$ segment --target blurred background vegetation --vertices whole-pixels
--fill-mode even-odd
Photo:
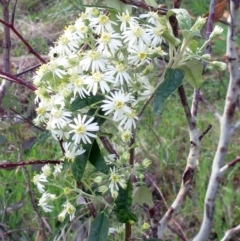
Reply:
[[[147,157],[153,161],[150,171],[151,176],[159,189],[151,187],[156,201],[160,207],[160,217],[167,209],[159,192],[160,191],[167,201],[168,205],[173,201],[180,187],[182,174],[184,170],[189,149],[189,139],[186,121],[176,92],[168,99],[164,112],[160,117],[154,118],[150,105],[139,125],[138,135],[139,143],[138,153],[139,157]],[[53,213],[45,213],[37,206],[37,214],[34,206],[39,196],[37,191],[31,180],[35,172],[40,169],[36,164],[15,169],[0,169],[0,240],[9,240],[24,241],[41,240],[39,229],[40,225],[38,216],[41,215],[46,229],[53,236],[63,224],[67,226],[67,231],[60,240],[81,240],[77,234],[79,227],[76,222],[60,224],[56,219],[60,209],[57,203]],[[44,132],[31,124],[35,115],[34,108],[34,94],[25,88],[12,83],[3,101],[3,105],[0,110],[0,163],[21,161],[58,159],[62,156],[58,144],[49,137],[38,145],[34,142]],[[15,28],[27,39],[34,49],[47,58],[48,48],[54,44],[65,25],[74,20],[83,8],[83,4],[91,4],[78,0],[18,0],[15,16]],[[196,234],[202,219],[205,192],[219,135],[219,124],[204,104],[200,102],[198,120],[199,130],[204,131],[209,124],[213,125],[211,131],[203,138],[200,153],[198,170],[195,177],[195,186],[190,195],[185,202],[175,219],[186,233],[187,237],[192,237]],[[238,225],[240,219],[239,166],[237,165],[226,175],[217,200],[213,231],[209,240],[219,240],[225,231],[231,227]],[[221,115],[225,99],[226,87],[228,83],[228,73],[208,67],[203,85],[201,89],[205,97]],[[12,46],[11,55],[12,73],[18,73],[38,63],[34,56],[30,55],[25,47],[15,35],[11,33]],[[194,1],[183,0],[181,7],[187,8],[193,19],[208,12],[210,0]],[[216,23],[224,28],[224,34],[215,41],[212,46],[214,59],[225,61],[226,38],[227,26],[221,23]],[[234,136],[226,161],[234,159],[239,152],[240,135],[239,131]],[[166,239],[178,240],[180,239],[169,230],[165,234]],[[192,88],[185,83],[189,104],[192,98]],[[158,1],[159,4],[164,4],[171,9],[172,1]],[[2,43],[3,35],[3,26],[0,25],[0,43]],[[33,72],[20,77],[30,80]],[[0,47],[0,69],[2,64],[2,51]],[[100,1],[90,3],[96,5],[105,5]],[[234,241],[240,240],[235,236]],[[48,240],[54,240],[50,236]]]

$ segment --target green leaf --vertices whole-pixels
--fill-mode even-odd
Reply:
[[[132,202],[132,186],[130,182],[131,181],[128,181],[126,190],[120,187],[118,195],[115,201],[115,205],[114,209],[113,209],[117,216],[118,220],[122,223],[126,223],[131,220],[135,221],[136,223],[137,219],[136,215],[132,212],[131,208]]]
[[[190,30],[191,26],[191,18],[187,10],[185,9],[172,9],[170,10],[169,10],[166,16],[169,17],[175,13],[176,15],[176,17],[178,21],[179,26],[182,30],[187,29],[185,30]]]
[[[87,162],[89,156],[89,152],[87,149],[83,154],[76,157],[73,164],[72,165],[71,170],[72,168],[72,173],[75,179],[79,182],[80,182],[82,177],[84,173],[84,172]]]
[[[86,107],[101,101],[104,99],[104,96],[100,95],[91,95],[83,99],[78,96],[72,103],[70,109],[72,112],[77,110],[82,109]]]
[[[139,188],[138,186],[134,192],[133,197],[133,204],[138,204],[142,206],[143,204],[147,204],[151,209],[154,205],[154,204],[152,200],[152,193],[149,189],[148,187],[144,186],[139,186]]]
[[[31,148],[33,148],[45,142],[51,135],[52,134],[48,131],[44,131],[44,133],[43,131],[34,143]]]
[[[156,7],[157,9],[158,5],[155,0],[145,0],[146,4],[150,6],[155,7]]]
[[[0,144],[4,144],[2,143],[6,142],[7,138],[5,136],[1,135],[0,136]]]
[[[96,110],[97,112],[97,116],[94,117],[94,121],[96,121],[100,127],[106,120],[106,118],[103,118],[98,115],[104,116],[105,112],[100,109],[97,111],[97,108],[93,108],[91,109],[87,112],[88,117],[89,116],[92,116],[96,114]]]
[[[189,40],[195,37],[200,37],[201,38],[202,37],[200,31],[198,30],[193,31],[187,30],[184,29],[183,31],[182,29],[182,33],[184,38]]]
[[[174,69],[168,68],[170,69],[167,69],[165,74],[163,83],[159,86],[156,92],[153,102],[153,106],[154,114],[157,115],[161,113],[164,107],[165,103],[167,99],[182,83],[184,76],[184,71],[178,69]]]
[[[190,50],[194,53],[196,53],[196,52],[198,48],[198,42],[197,41],[193,39],[194,40],[191,40],[188,46]]]
[[[86,165],[89,158],[90,152],[91,152],[92,144],[83,144],[82,146],[85,151],[84,153],[76,157],[73,164],[72,163],[72,167],[71,167],[74,178],[78,181],[81,181],[82,176],[83,176]]]
[[[109,224],[109,220],[107,215],[103,212],[101,214],[100,212],[97,216],[93,221],[91,225],[90,234],[89,233],[88,241],[106,241],[108,236]]]
[[[196,59],[193,59],[186,62],[182,65],[180,65],[177,67],[185,72],[185,79],[195,88],[199,88],[201,85],[203,81],[202,70],[203,72],[203,66],[201,61]]]
[[[126,12],[124,11],[128,10],[130,14],[132,11],[132,7],[118,0],[107,0],[106,3],[107,3],[107,7],[115,9],[119,11],[120,12]]]
[[[99,171],[105,174],[108,174],[109,170],[109,168],[104,159],[101,153],[100,149],[96,140],[93,141],[95,142],[93,142],[89,157],[89,162]]]
[[[82,146],[85,151],[82,155],[76,157],[73,164],[72,165],[72,171],[74,178],[78,181],[80,181],[84,173],[84,171],[88,160],[98,171],[99,171],[108,175],[109,169],[102,155],[99,147],[96,140],[95,140],[90,144],[83,144]]]

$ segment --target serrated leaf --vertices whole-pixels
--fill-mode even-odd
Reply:
[[[107,215],[103,212],[99,214],[98,214],[96,218],[93,221],[91,225],[90,233],[88,239],[88,241],[106,241],[108,236],[109,224],[109,220]]]
[[[184,71],[179,69],[172,69],[170,68],[166,70],[166,71],[163,83],[159,86],[156,92],[153,102],[153,106],[154,114],[157,115],[161,113],[164,107],[165,103],[167,99],[182,83],[184,76]]]
[[[31,148],[33,148],[45,142],[51,135],[52,134],[48,131],[45,131],[41,133],[39,137],[38,137],[34,143]]]
[[[105,174],[108,174],[109,170],[109,168],[104,159],[101,153],[100,149],[96,140],[93,141],[95,142],[93,142],[89,157],[89,162],[99,171]]]
[[[156,7],[157,9],[158,5],[155,0],[145,0],[146,4],[150,6],[155,7]]]
[[[116,213],[118,220],[122,223],[126,223],[131,220],[135,221],[135,222],[137,221],[137,217],[136,216],[132,211],[131,207],[132,203],[132,186],[130,182],[128,180],[126,189],[124,189],[120,187],[119,190],[118,195],[115,201],[115,203],[114,212]]]
[[[76,98],[71,104],[70,111],[72,111],[72,112],[77,110],[82,109],[98,102],[102,101],[105,98],[101,95],[90,95],[83,99],[79,97]]]
[[[182,65],[179,65],[178,68],[184,70],[185,74],[185,79],[195,88],[199,88],[201,85],[203,81],[202,70],[203,72],[203,66],[200,60],[193,59],[186,62]]]
[[[187,10],[185,9],[172,9],[168,11],[166,16],[169,17],[175,13],[176,15],[176,17],[178,21],[179,26],[182,30],[187,29],[185,30],[190,30],[192,24],[191,23],[191,18]]]
[[[149,187],[143,186],[139,186],[139,188],[138,186],[134,192],[133,197],[133,204],[138,204],[142,206],[143,204],[147,204],[151,209],[154,205],[154,204],[152,200],[152,192],[147,188]]]
[[[132,11],[132,7],[118,0],[107,0],[106,3],[107,3],[107,7],[115,9],[119,11],[120,12],[126,12],[124,11],[129,10],[129,13],[133,12]]]

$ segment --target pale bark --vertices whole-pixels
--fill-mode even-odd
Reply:
[[[204,215],[201,227],[199,232],[193,240],[194,241],[206,241],[208,238],[211,231],[214,214],[215,200],[217,196],[217,192],[219,187],[221,178],[224,171],[220,169],[224,166],[225,159],[230,141],[233,133],[233,119],[235,112],[237,100],[239,92],[240,82],[240,76],[238,58],[236,46],[236,36],[237,30],[238,16],[239,0],[230,0],[230,13],[229,26],[227,40],[227,48],[228,66],[230,75],[224,110],[221,120],[220,125],[220,136],[218,145],[213,162],[211,175],[208,186],[205,199],[204,210]]]
[[[226,241],[230,239],[228,238],[230,238],[236,233],[240,233],[240,225],[238,225],[238,226],[227,231],[226,232],[224,236],[221,240],[222,241]]]
[[[9,73],[10,73],[10,49],[11,45],[10,34],[10,29],[6,26],[4,26],[4,31],[3,50],[3,68],[4,72]],[[1,1],[2,8],[2,12],[3,18],[5,22],[9,23],[9,3],[10,2],[2,0],[4,1]],[[3,79],[0,86],[0,105],[2,102],[2,100],[10,84],[9,80]]]

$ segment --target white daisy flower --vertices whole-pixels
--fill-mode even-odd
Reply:
[[[133,24],[133,25],[126,29],[127,30],[122,33],[122,38],[124,39],[124,43],[126,43],[130,46],[129,47],[136,45],[141,44],[149,45],[151,41],[151,37],[150,36],[146,31],[146,29],[141,26],[137,24]]]
[[[104,14],[100,14],[97,18],[91,18],[90,24],[89,25],[93,30],[96,34],[100,35],[101,33],[106,32],[104,31],[110,32],[114,30],[112,26],[113,25],[117,25],[116,23],[110,20],[109,16],[108,16]]]
[[[64,110],[65,109],[53,107],[50,114],[49,125],[49,126],[51,129],[55,129],[57,125],[58,130],[59,129],[63,129],[71,120],[72,119],[68,118],[72,116],[72,112]]]
[[[47,192],[44,192],[41,198],[39,199],[38,206],[41,206],[43,208],[44,212],[51,212],[53,208],[53,206],[48,204],[48,202],[55,199],[57,197],[53,194],[51,194]]]
[[[110,191],[112,195],[113,196],[115,197],[116,196],[115,192],[118,191],[119,191],[119,187],[120,185],[123,189],[127,187],[126,180],[122,177],[124,177],[124,175],[120,175],[116,173],[115,166],[112,168],[110,168],[110,170],[111,174],[109,179],[111,182],[109,186]]]
[[[54,170],[53,175],[56,176],[60,174],[63,167],[63,165],[61,162],[60,164],[56,164],[54,167]]]
[[[110,88],[107,82],[113,83],[114,79],[112,75],[110,75],[107,73],[102,73],[98,71],[97,72],[93,72],[91,76],[86,77],[84,83],[88,85],[88,92],[92,92],[95,96],[97,92],[99,87],[100,87],[102,93],[105,94],[105,92],[109,92],[110,90]]]
[[[110,51],[113,55],[122,45],[122,42],[119,40],[121,37],[119,33],[109,32],[104,32],[100,35],[102,36],[97,40],[96,44],[97,46],[97,50],[100,52]]]
[[[150,11],[144,14],[142,14],[138,17],[141,19],[146,18],[148,23],[150,23],[156,25],[158,24],[159,20],[159,16],[157,12],[154,12]]]
[[[72,141],[73,139],[75,144],[79,144],[82,140],[84,144],[88,144],[87,143],[91,144],[91,141],[89,137],[95,138],[97,136],[94,134],[90,132],[95,132],[99,130],[99,125],[98,127],[97,123],[90,123],[93,121],[94,117],[90,118],[87,122],[86,119],[87,116],[85,114],[82,118],[80,114],[78,114],[77,118],[74,118],[75,125],[73,124],[69,124],[69,127],[73,129],[68,133],[74,133],[72,137]]]
[[[128,11],[127,9],[126,12],[119,13],[115,16],[119,19],[119,22],[121,22],[120,30],[122,31],[126,31],[126,28],[129,27],[134,24],[137,24],[137,17],[134,17],[130,16],[129,12]]]
[[[121,84],[122,85],[123,85],[125,81],[128,85],[131,80],[131,78],[127,71],[128,70],[128,66],[125,64],[121,62],[117,61],[116,63],[115,61],[115,66],[109,65],[111,66],[108,66],[107,74],[114,75],[114,83],[117,85]]]
[[[126,94],[126,95],[121,91],[117,91],[119,92],[111,93],[109,94],[112,96],[109,96],[105,97],[109,100],[103,100],[103,103],[105,103],[101,106],[103,111],[105,112],[105,115],[107,115],[112,112],[114,112],[113,120],[116,121],[117,121],[122,118],[125,113],[131,112],[131,109],[126,105],[129,100],[130,102],[131,98],[130,94]]]
[[[105,69],[106,61],[103,57],[100,52],[94,50],[90,50],[85,53],[84,52],[84,56],[81,60],[79,64],[80,67],[85,71],[89,71],[89,70],[94,72],[97,71],[102,71]]]
[[[63,143],[63,147],[65,151],[64,155],[66,159],[70,161],[74,161],[75,157],[80,155],[84,153],[86,151],[81,148],[78,148],[78,146],[76,146],[71,143],[65,143],[67,142]]]
[[[138,119],[137,114],[136,116],[136,111],[132,109],[130,109],[131,111],[124,114],[119,125],[119,127],[123,127],[123,128],[128,130],[129,129],[136,128],[136,122]]]
[[[149,56],[149,51],[148,46],[147,46],[143,44],[141,44],[134,46],[130,47],[128,51],[131,54],[128,56],[128,60],[130,64],[137,65],[146,63],[150,63],[151,60],[150,59],[148,56]]]
[[[148,26],[148,29],[147,27],[146,31],[149,35],[151,39],[151,46],[154,47],[161,44],[162,43],[162,39],[163,29],[161,25],[159,24],[156,26]]]
[[[48,181],[46,177],[43,173],[39,174],[38,174],[33,177],[33,180],[32,180],[35,185],[37,185],[38,191],[41,193],[43,193],[45,188],[44,184],[42,184],[42,182],[45,183],[49,182]]]

